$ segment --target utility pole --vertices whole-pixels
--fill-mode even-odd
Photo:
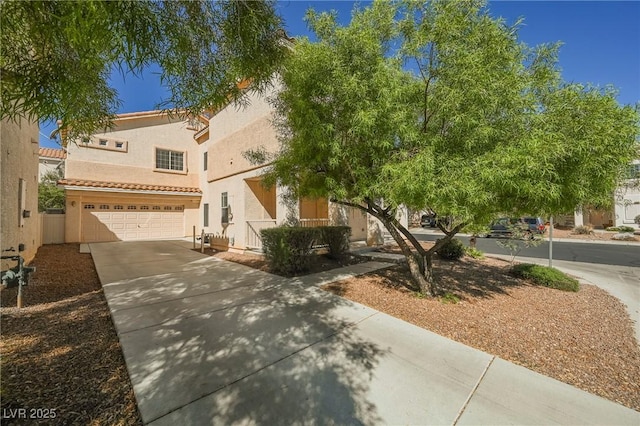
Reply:
[[[553,240],[553,226],[554,228],[553,220],[553,216],[550,216],[549,240],[549,265],[550,269],[552,266]]]

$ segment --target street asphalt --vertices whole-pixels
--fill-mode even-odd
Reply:
[[[384,267],[389,264],[370,262],[298,278],[287,279],[191,251],[191,243],[183,241],[92,243],[90,248],[117,331],[143,422],[150,425],[259,424],[367,424],[640,424],[640,413],[558,381],[321,290],[318,285]]]

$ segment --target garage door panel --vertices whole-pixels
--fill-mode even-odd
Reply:
[[[158,206],[150,205],[139,206],[127,205],[131,210],[123,212],[111,205],[111,210],[106,211],[109,206],[100,205],[100,210],[95,210],[95,206],[100,203],[94,203],[95,205],[83,206],[82,221],[82,240],[88,242],[127,240],[184,237],[184,213],[181,207],[177,206]]]

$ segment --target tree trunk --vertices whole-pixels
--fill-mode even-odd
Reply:
[[[420,293],[434,297],[439,293],[433,272],[433,268],[431,256],[428,254],[421,256],[418,254],[413,254],[407,257],[407,260],[411,276],[414,281],[418,286]]]
[[[409,268],[410,274],[414,283],[413,287],[406,286],[415,291],[419,291],[423,294],[435,297],[440,293],[433,273],[432,256],[438,246],[444,244],[440,241],[433,247],[427,251],[421,246],[419,241],[405,228],[401,225],[389,211],[382,208],[369,200],[367,207],[346,201],[340,200],[331,200],[337,203],[357,208],[372,215],[381,221],[387,230],[388,230],[406,258]],[[445,239],[449,239],[464,225],[459,225],[453,232],[445,236]],[[403,239],[404,234],[414,250],[412,250],[408,243]]]
[[[412,279],[416,285],[417,289],[420,293],[434,297],[438,294],[437,285],[433,274],[432,257],[432,253],[426,252],[415,238],[411,238],[411,243],[416,251],[412,251],[407,242],[403,239],[401,226],[396,220],[381,216],[379,218],[390,233],[406,257]]]

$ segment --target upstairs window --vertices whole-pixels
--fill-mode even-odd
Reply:
[[[128,142],[126,140],[118,139],[107,137],[90,137],[86,136],[81,138],[81,147],[96,149],[126,153],[127,151]]]
[[[156,149],[156,169],[170,170],[175,171],[184,171],[184,152],[173,151],[169,150],[161,149]]]
[[[203,166],[204,171],[206,171],[208,167],[208,152],[204,152],[203,159]]]

